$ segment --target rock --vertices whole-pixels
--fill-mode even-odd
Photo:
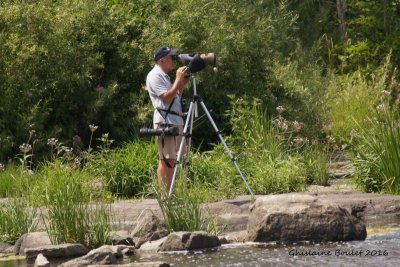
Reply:
[[[25,234],[19,238],[14,246],[14,253],[17,255],[25,255],[24,250],[27,248],[34,248],[48,245],[52,245],[49,237],[47,233],[45,232],[32,232],[30,233]]]
[[[245,230],[241,230],[243,231],[230,232],[220,238],[225,238],[226,243],[242,243],[246,242],[247,238],[247,231]]]
[[[168,231],[164,228],[166,227],[161,223],[160,219],[156,216],[154,214],[151,210],[146,210],[141,215],[137,221],[137,224],[135,228],[132,233],[135,243],[135,248],[139,249],[141,245],[146,242],[151,241],[157,240],[168,235]]]
[[[48,245],[39,247],[31,248],[26,248],[24,251],[24,255],[25,253],[27,260],[36,258],[39,254],[41,254],[47,258],[49,259],[60,258],[68,258],[79,257],[84,255],[88,253],[88,249],[82,245],[80,244],[62,244],[58,245]]]
[[[316,197],[305,194],[298,194],[292,193],[278,195],[266,196],[258,198],[250,209],[249,221],[247,227],[247,240],[259,242],[280,241],[298,241],[302,240],[315,241],[337,241],[364,240],[367,234],[365,224],[358,218],[350,214],[347,210],[340,207],[336,204],[321,200]]]
[[[137,221],[137,224],[135,228],[132,232],[132,236],[140,237],[143,236],[148,233],[157,231],[164,227],[158,217],[154,215],[154,213],[150,210],[145,210],[139,217]]]
[[[213,248],[221,245],[221,244],[217,236],[210,235],[206,232],[202,231],[192,232],[186,232],[182,231],[180,232],[174,232],[167,236],[166,240],[164,241],[159,250],[160,251],[170,251],[189,250],[204,249]]]
[[[168,231],[164,230],[159,230],[161,231],[151,232],[146,234],[145,236],[141,237],[135,237],[135,248],[138,249],[142,246],[141,245],[145,243],[146,242],[158,240],[168,235]]]
[[[111,234],[111,241],[112,245],[121,245],[134,246],[135,244],[129,232],[125,230],[120,230],[122,231],[113,231]]]
[[[12,245],[8,243],[0,242],[0,253],[4,253],[5,251],[10,249],[11,246],[12,248]]]
[[[153,253],[157,253],[160,249],[160,248],[164,242],[167,238],[167,236],[160,239],[152,241],[148,241],[146,242],[141,245],[139,250],[140,252]]]
[[[61,267],[78,267],[90,265],[104,265],[117,264],[117,259],[122,257],[126,255],[132,255],[134,252],[134,248],[130,246],[119,245],[117,246],[104,245],[102,247],[92,250],[84,256],[71,260],[59,265]]]
[[[36,259],[35,262],[34,267],[50,267],[50,263],[47,259],[47,258],[42,255],[44,254],[39,254]]]
[[[158,262],[134,262],[126,264],[118,265],[107,265],[107,267],[170,267],[170,264],[162,262]],[[102,265],[90,265],[87,267],[105,267]]]

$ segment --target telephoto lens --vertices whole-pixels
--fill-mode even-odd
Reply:
[[[169,127],[164,127],[156,129],[144,128],[140,128],[139,133],[139,137],[144,138],[148,137],[165,135],[166,136],[178,136],[179,134],[179,128],[174,126],[167,126]]]

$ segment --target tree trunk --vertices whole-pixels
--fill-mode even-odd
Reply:
[[[388,28],[387,17],[387,0],[381,0],[381,1],[383,5],[383,11],[384,27],[386,39],[388,37],[390,33],[390,29]]]
[[[346,47],[347,41],[347,33],[346,14],[346,0],[336,0],[336,5],[338,17],[340,25],[340,30],[343,42]]]

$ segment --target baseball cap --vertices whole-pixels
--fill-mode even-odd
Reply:
[[[156,49],[154,53],[154,60],[157,61],[162,58],[168,55],[178,56],[177,55],[177,51],[174,49],[169,48],[171,47],[165,46],[161,46]]]

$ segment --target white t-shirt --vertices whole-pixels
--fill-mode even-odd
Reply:
[[[146,89],[149,93],[151,100],[152,104],[155,109],[153,117],[153,124],[164,123],[176,125],[183,125],[184,123],[182,117],[174,114],[169,113],[165,121],[163,117],[167,113],[161,110],[162,116],[157,108],[168,110],[170,104],[165,103],[160,96],[171,88],[172,84],[168,75],[156,64],[155,64],[152,70],[148,74],[146,80]],[[181,98],[177,93],[173,104],[170,110],[180,114],[182,113]]]

